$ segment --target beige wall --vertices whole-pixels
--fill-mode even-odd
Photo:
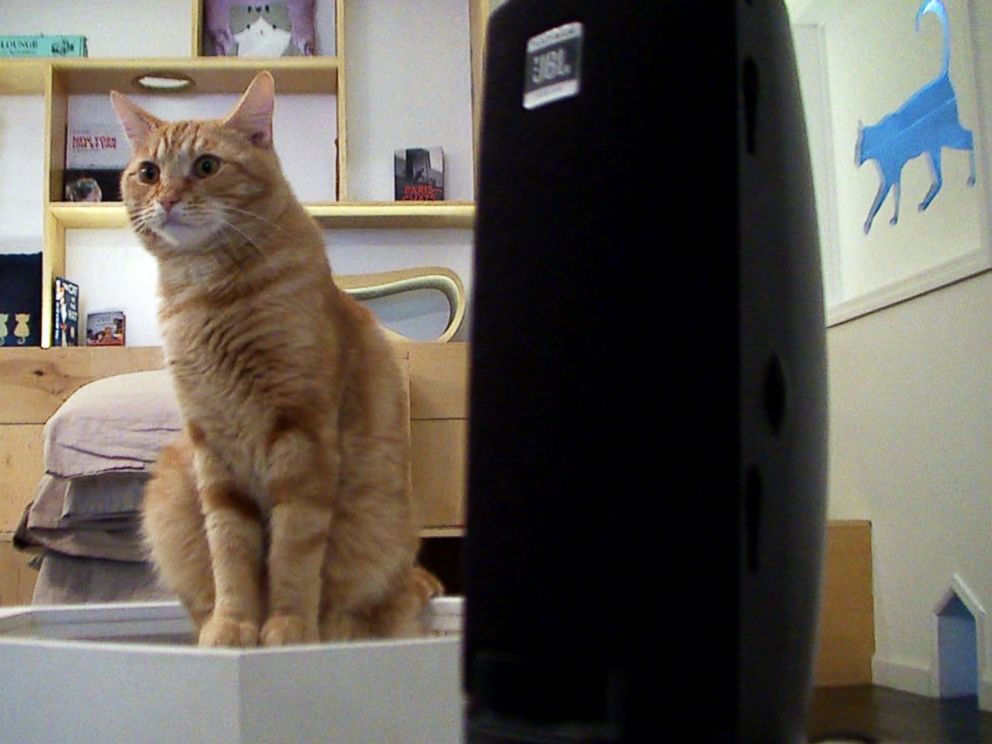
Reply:
[[[955,579],[971,590],[974,604],[992,611],[992,274],[985,274],[828,329],[830,408],[830,518],[867,518],[873,522],[876,637],[875,682],[925,693],[934,693],[934,608]],[[972,0],[980,126],[987,142],[992,138],[992,36],[992,3]],[[983,678],[983,707],[992,710],[992,631],[987,619],[979,618],[980,668]],[[815,18],[817,3],[798,0],[793,20]],[[980,146],[979,178],[988,178],[989,145]],[[915,194],[903,193],[905,211],[915,209]],[[916,12],[918,0],[905,0],[910,15]],[[946,0],[949,8],[961,10],[963,0]]]
[[[925,693],[931,691],[934,607],[957,575],[987,609],[992,599],[992,275],[985,275],[828,330],[830,407],[830,517],[835,518],[867,518],[873,523],[874,586],[876,602],[876,681]],[[991,687],[989,648],[985,646],[985,686]]]

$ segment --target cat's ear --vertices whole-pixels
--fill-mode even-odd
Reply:
[[[225,126],[232,127],[244,133],[255,146],[269,149],[272,145],[272,118],[274,110],[274,79],[268,71],[262,71],[255,77],[235,109],[223,122]]]
[[[144,144],[150,132],[163,123],[162,121],[153,116],[135,104],[125,96],[115,91],[111,91],[110,95],[112,105],[128,139],[131,144],[133,151],[137,152]]]

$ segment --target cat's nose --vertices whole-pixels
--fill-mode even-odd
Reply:
[[[166,213],[170,213],[174,206],[180,201],[180,197],[176,196],[163,196],[159,201],[163,208]]]

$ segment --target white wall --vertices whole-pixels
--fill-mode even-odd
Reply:
[[[26,96],[0,96],[0,162],[4,163],[0,171],[0,253],[36,253],[42,249],[44,161],[44,101],[42,95]]]
[[[467,0],[435,0],[427,13],[422,3],[378,2],[352,2],[346,6],[346,74],[348,82],[349,200],[391,201],[393,197],[393,150],[415,147],[444,147],[447,200],[474,200],[471,104],[471,67],[468,4]]]
[[[437,0],[428,7],[395,1],[348,4],[346,62],[348,93],[350,199],[392,201],[393,150],[418,144],[443,146],[446,154],[447,199],[474,199],[473,179],[469,26],[467,0]],[[0,28],[5,33],[70,33],[87,35],[90,57],[189,56],[191,1],[95,0],[83,7],[61,2],[0,2]],[[154,317],[157,274],[129,230],[70,231],[67,236],[67,275],[81,285],[82,312],[122,308],[128,316],[128,345],[157,345],[162,341]],[[43,154],[43,100],[38,97],[0,95],[0,252],[28,252],[41,250]],[[362,273],[439,264],[456,271],[471,291],[472,234],[466,230],[392,231],[325,231],[332,267],[340,273]],[[336,96],[281,96],[277,90],[276,144],[285,171],[301,201],[325,201],[334,199]],[[443,322],[444,304],[434,293],[401,301],[383,301],[371,305],[389,327],[416,338],[431,338]],[[135,97],[138,102],[164,118],[215,116],[231,107],[237,96]],[[69,115],[98,112],[113,116],[104,96],[72,96]],[[332,49],[333,24],[318,23],[318,49]],[[329,13],[333,4],[318,0],[318,13]]]
[[[830,412],[830,518],[871,519],[873,535],[876,630],[875,682],[926,694],[935,692],[933,609],[957,575],[986,611],[992,607],[992,274],[985,274],[828,329]],[[992,4],[974,1],[976,36],[977,101],[976,120],[989,138],[992,133],[992,114],[986,102],[992,101],[992,37]],[[987,618],[979,663],[983,674],[983,707],[992,708],[992,633]],[[800,2],[803,11],[792,20],[831,22],[824,2]],[[916,208],[907,184],[903,214]],[[915,0],[902,2],[911,19],[920,3]],[[850,160],[846,143],[837,153],[838,163]],[[979,156],[988,162],[992,149],[983,143]],[[862,70],[858,75],[868,87],[873,77]],[[961,8],[958,0],[947,0],[951,11]],[[848,50],[849,61],[856,63],[855,50]],[[951,243],[940,247],[953,250],[961,246]],[[887,217],[876,228],[888,229]],[[952,230],[944,240],[955,241]]]
[[[65,2],[50,0],[4,0],[0,5],[0,28],[3,34],[50,34],[82,35],[87,37],[88,57],[177,57],[188,56],[191,51],[190,35],[192,2],[184,0],[127,0],[89,0],[85,3]]]

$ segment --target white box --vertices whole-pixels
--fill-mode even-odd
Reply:
[[[7,608],[0,611],[0,741],[22,744],[80,743],[109,744],[303,744],[309,742],[341,744],[455,744],[462,741],[462,695],[460,685],[460,650],[461,598],[440,598],[431,604],[431,627],[443,636],[409,640],[337,643],[269,649],[201,649],[191,644],[193,626],[178,602]]]

